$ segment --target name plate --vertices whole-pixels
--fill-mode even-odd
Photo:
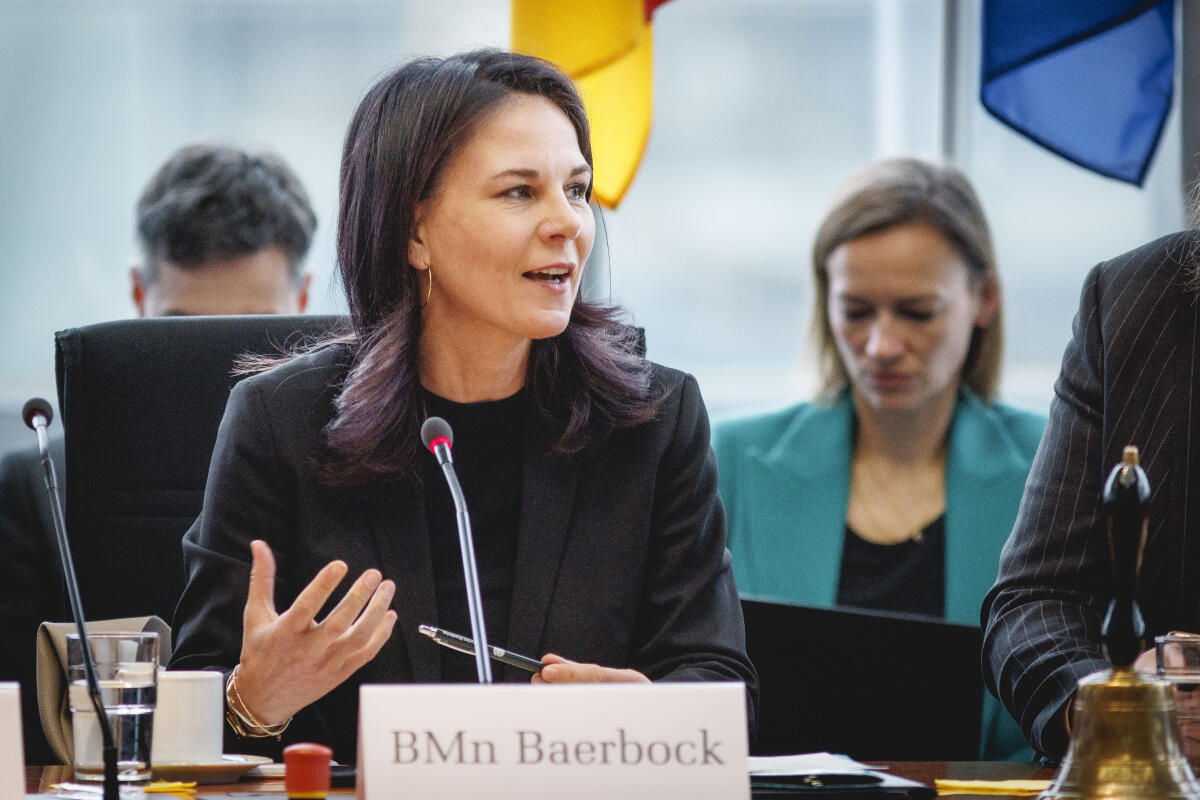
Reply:
[[[359,781],[367,800],[398,797],[447,798],[481,797],[526,800],[536,796],[633,800],[640,798],[682,797],[733,800],[749,798],[745,689],[742,683],[664,683],[660,684],[496,685],[365,685],[360,688]]]
[[[13,682],[0,682],[0,800],[23,800],[25,796],[23,742],[19,684]]]

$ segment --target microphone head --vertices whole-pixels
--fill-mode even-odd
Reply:
[[[22,408],[22,417],[26,425],[31,429],[35,429],[34,418],[39,415],[43,416],[47,425],[53,420],[53,411],[49,402],[42,398],[35,397],[27,401]]]
[[[434,416],[426,419],[421,428],[421,437],[425,446],[432,452],[436,443],[444,439],[447,447],[452,447],[453,441],[452,429],[444,419]]]

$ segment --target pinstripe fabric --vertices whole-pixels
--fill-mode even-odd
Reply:
[[[1001,555],[999,578],[983,603],[983,668],[988,684],[1014,716],[1036,750],[1060,758],[1068,743],[1061,716],[1079,678],[1106,666],[1099,646],[1101,621],[1110,591],[1110,569],[1099,499],[1103,480],[1127,444],[1137,444],[1152,487],[1151,519],[1139,593],[1150,636],[1171,629],[1200,630],[1200,534],[1192,533],[1189,500],[1200,488],[1200,442],[1192,443],[1192,429],[1200,401],[1197,361],[1200,352],[1197,293],[1187,285],[1198,239],[1190,233],[1167,236],[1094,268],[1087,277],[1052,402],[1048,424],[1033,465],[1013,531]]]

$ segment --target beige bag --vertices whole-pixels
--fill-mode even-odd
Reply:
[[[39,713],[45,737],[62,764],[73,764],[73,749],[70,714],[66,689],[67,683],[66,635],[77,632],[74,622],[45,622],[38,629],[36,645],[37,685]],[[161,665],[166,666],[172,651],[171,629],[162,619],[156,616],[86,621],[87,633],[101,632],[149,631],[159,633],[159,660]]]

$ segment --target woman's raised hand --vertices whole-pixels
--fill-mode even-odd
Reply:
[[[327,563],[281,615],[274,606],[275,561],[269,546],[261,539],[251,542],[252,562],[249,591],[243,617],[243,639],[236,679],[240,698],[254,717],[265,725],[279,724],[335,688],[376,655],[389,637],[398,616],[389,607],[396,589],[393,580],[383,580],[379,570],[367,569],[322,621],[315,618],[347,573],[347,565],[340,560]]]
[[[605,667],[596,664],[572,662],[554,654],[547,654],[541,659],[544,666],[541,672],[533,675],[530,682],[538,684],[610,682],[619,683],[650,683],[649,679],[642,673],[632,669],[624,669]]]

